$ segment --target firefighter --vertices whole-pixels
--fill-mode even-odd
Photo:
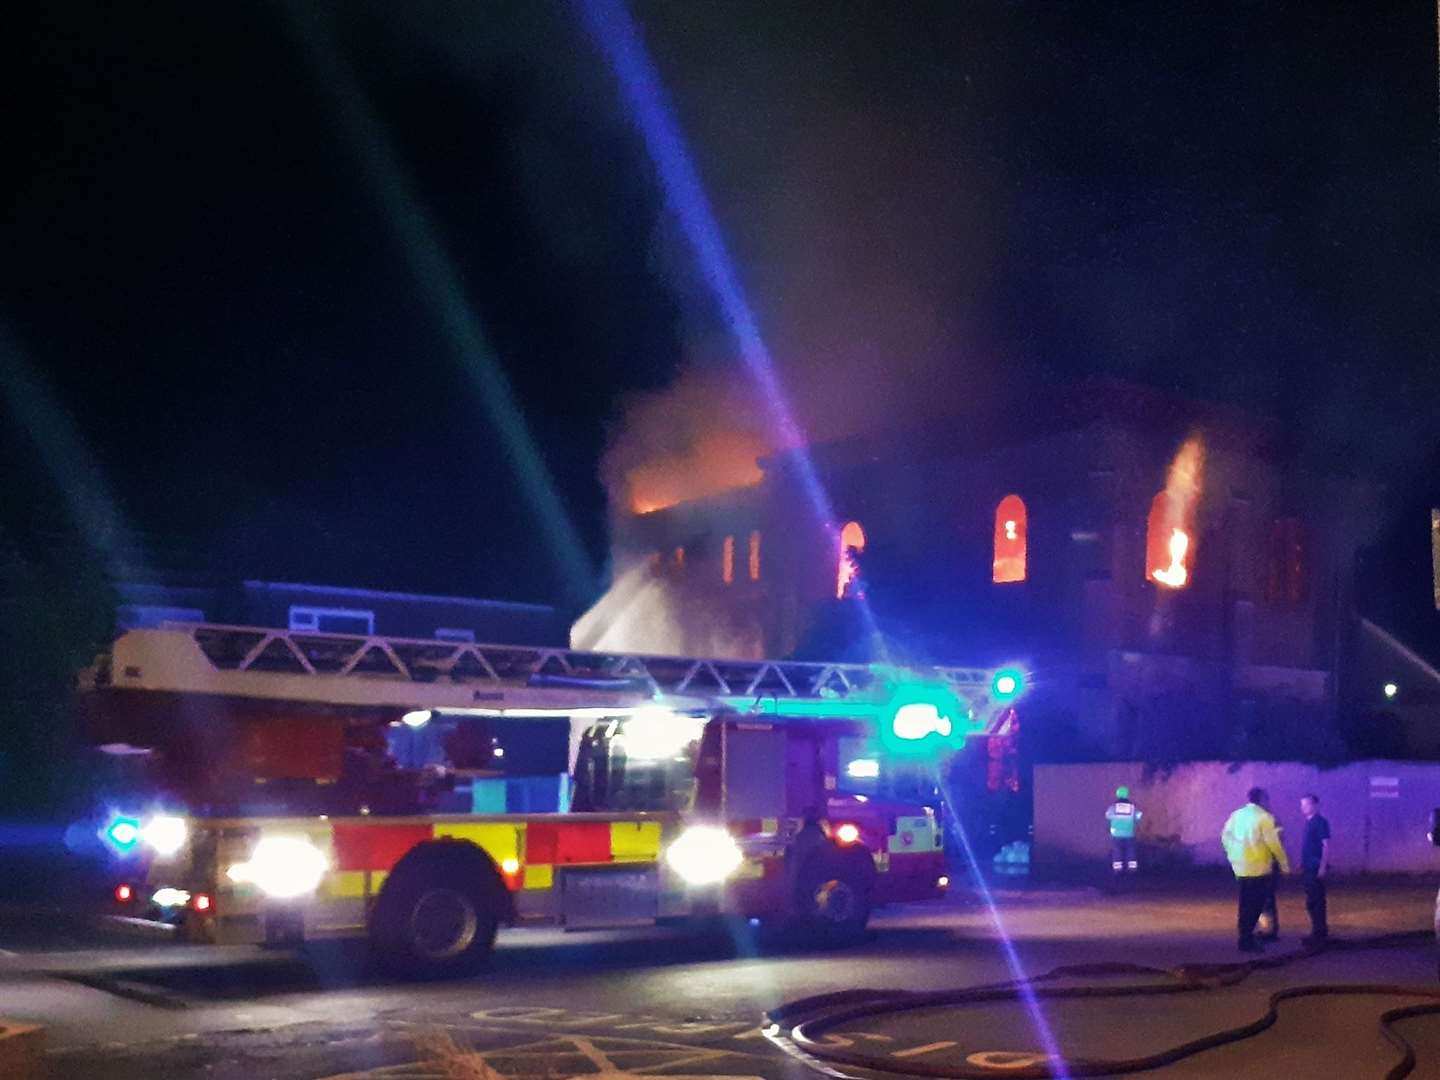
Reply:
[[[1115,796],[1116,801],[1107,808],[1106,815],[1111,839],[1112,873],[1116,875],[1135,873],[1138,869],[1136,842],[1137,826],[1143,815],[1131,799],[1128,787],[1123,785],[1116,789]]]
[[[796,911],[803,912],[809,908],[810,898],[806,893],[810,868],[836,851],[836,845],[824,826],[824,813],[819,807],[807,807],[803,814],[803,824],[793,838],[785,854],[785,867],[792,901]]]
[[[801,866],[834,850],[834,844],[823,824],[824,812],[817,807],[808,807],[803,813],[803,824],[794,837],[787,853],[787,859],[793,861],[797,869]]]

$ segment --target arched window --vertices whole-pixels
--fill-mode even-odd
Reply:
[[[1027,576],[1027,511],[1023,500],[1017,495],[1011,494],[1002,499],[996,508],[992,571],[992,582],[997,583],[1016,583],[1025,581]]]
[[[1170,493],[1162,491],[1153,500],[1147,521],[1146,560],[1146,579],[1169,589],[1183,589],[1190,583],[1194,562],[1195,547],[1191,524],[1186,520],[1183,507]]]
[[[727,535],[724,539],[722,546],[722,582],[728,586],[734,582],[734,569],[735,539],[733,535]]]
[[[836,595],[838,599],[855,598],[860,597],[858,575],[859,569],[855,556],[864,550],[866,541],[863,529],[857,521],[849,521],[840,531]]]
[[[761,533],[757,530],[751,532],[749,538],[749,552],[748,565],[750,581],[760,581],[761,571]]]
[[[1295,607],[1304,603],[1307,593],[1306,556],[1302,523],[1292,516],[1278,519],[1272,523],[1267,545],[1265,592],[1267,602],[1278,607]]]

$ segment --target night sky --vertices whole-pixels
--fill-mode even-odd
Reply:
[[[127,564],[575,604],[594,590],[605,561],[604,455],[676,450],[673,429],[656,443],[654,416],[686,418],[685,431],[748,411],[746,383],[602,58],[575,9],[544,4],[35,4],[5,33],[0,311],[0,527],[25,547],[113,522]],[[1043,376],[1105,372],[1246,405],[1276,418],[1316,464],[1378,471],[1411,494],[1433,474],[1440,329],[1436,21],[1434,4],[667,4],[634,8],[800,416],[817,439],[902,423],[918,413],[965,409]],[[556,491],[564,526],[535,508],[517,455],[474,383],[474,354],[457,348],[456,325],[478,327],[508,381]],[[681,408],[716,391],[728,408]]]

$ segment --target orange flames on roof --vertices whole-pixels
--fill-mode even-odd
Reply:
[[[628,503],[633,513],[645,514],[684,502],[758,484],[764,475],[756,460],[772,449],[755,434],[743,432],[713,431],[700,436],[685,451],[633,468],[626,476]]]

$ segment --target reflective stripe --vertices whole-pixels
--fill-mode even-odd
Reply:
[[[567,823],[532,822],[527,826],[526,848],[527,858],[543,864],[591,864],[611,862],[611,823],[601,822]]]
[[[364,871],[346,870],[329,873],[324,885],[324,892],[332,898],[359,898],[366,896],[366,879],[367,875]]]
[[[660,822],[612,822],[610,829],[610,851],[612,860],[616,862],[645,862],[658,860],[661,847],[662,834]]]
[[[548,864],[528,864],[523,869],[523,890],[535,890],[550,889],[553,885],[553,866]]]
[[[741,864],[734,876],[736,880],[762,880],[766,875],[766,860],[754,859],[746,859]]]
[[[336,870],[390,870],[410,850],[418,844],[435,837],[435,827],[428,824],[394,824],[336,823],[333,828],[335,866]]]
[[[506,823],[481,823],[477,824],[445,823],[434,826],[434,837],[439,838],[451,838],[469,841],[484,849],[498,866],[506,859],[521,859],[521,839],[525,826]]]

